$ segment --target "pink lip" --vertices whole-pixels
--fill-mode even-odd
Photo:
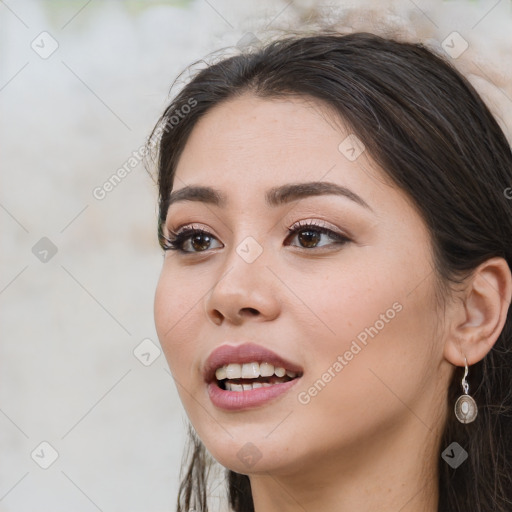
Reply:
[[[208,384],[208,394],[213,404],[220,408],[231,411],[245,409],[252,407],[258,407],[286,392],[299,381],[299,377],[283,383],[273,385],[269,387],[265,387],[241,391],[229,391],[221,389],[215,381]]]
[[[216,387],[215,376],[215,371],[220,367],[230,363],[236,363],[240,364],[254,362],[266,362],[272,364],[277,367],[282,367],[287,370],[302,374],[304,370],[297,365],[285,359],[273,352],[259,345],[251,343],[247,343],[239,345],[223,345],[212,351],[207,360],[203,372],[203,376],[206,383],[213,383]],[[268,388],[259,388],[255,390],[251,390],[251,393],[265,389],[268,390],[279,387],[285,384],[279,384]],[[228,392],[232,394],[238,392]],[[217,388],[221,391],[226,392]]]

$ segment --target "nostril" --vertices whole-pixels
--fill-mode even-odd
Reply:
[[[251,315],[258,315],[259,313],[259,311],[257,309],[253,308],[243,308],[242,310],[242,314],[245,311],[249,313]]]
[[[212,316],[215,323],[221,323],[223,319],[223,314],[216,310],[214,310],[211,312],[211,316]]]
[[[243,321],[244,317],[255,316],[261,315],[258,309],[250,307],[246,307],[239,310],[235,317],[233,318],[233,322],[239,323]],[[224,314],[221,311],[214,309],[209,312],[209,316],[216,325],[221,325],[225,318],[229,318],[229,316]]]

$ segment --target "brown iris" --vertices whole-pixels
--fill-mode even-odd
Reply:
[[[208,249],[211,242],[211,238],[208,234],[204,233],[197,233],[192,237],[190,242],[194,250],[198,251],[199,252]]]
[[[316,247],[321,237],[321,233],[317,231],[313,230],[303,230],[298,234],[298,238],[301,244],[305,247]]]

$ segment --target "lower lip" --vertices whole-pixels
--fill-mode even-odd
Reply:
[[[208,392],[210,399],[215,406],[227,410],[239,410],[261,406],[288,391],[300,378],[295,379],[282,383],[271,385],[273,386],[240,391],[230,391],[221,389],[216,382],[211,382],[208,386]]]

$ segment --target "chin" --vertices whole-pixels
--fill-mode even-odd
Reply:
[[[226,442],[220,443],[216,440],[203,442],[209,452],[217,462],[226,468],[238,473],[252,475],[252,474],[285,473],[291,472],[293,467],[296,467],[296,454],[292,448],[284,444],[285,440],[278,437],[272,440],[259,435],[252,436],[245,425],[244,431],[240,431],[240,436],[233,429],[229,430],[233,437],[226,436]]]

